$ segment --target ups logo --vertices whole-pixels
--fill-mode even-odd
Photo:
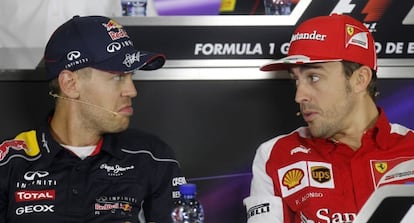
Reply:
[[[312,167],[311,168],[311,175],[314,180],[320,183],[324,183],[330,180],[331,180],[331,176],[330,169],[323,166],[314,166]]]

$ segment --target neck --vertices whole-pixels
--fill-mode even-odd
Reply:
[[[374,102],[371,100],[368,102],[366,102],[360,106],[355,106],[362,109],[355,111],[350,115],[350,119],[351,118],[345,128],[341,131],[337,133],[332,136],[332,140],[337,141],[343,143],[347,145],[355,151],[359,149],[362,143],[361,142],[363,136],[366,131],[374,126],[378,118],[379,114],[378,110]]]
[[[57,106],[55,110],[54,114],[50,122],[50,126],[52,134],[55,139],[58,143],[73,146],[85,146],[96,145],[99,140],[100,140],[101,136],[98,132],[85,128],[85,126],[81,119],[76,116],[76,111],[72,111],[74,108],[66,107],[61,107]]]

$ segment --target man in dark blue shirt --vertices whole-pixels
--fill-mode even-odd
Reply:
[[[57,29],[52,35],[46,47],[44,56],[45,66],[50,84],[50,95],[56,99],[55,108],[43,126],[21,133],[13,139],[4,141],[0,146],[0,223],[35,222],[85,222],[89,223],[152,222],[162,223],[170,221],[170,215],[175,199],[179,197],[178,186],[185,182],[173,150],[157,137],[138,130],[128,129],[130,118],[133,113],[132,100],[137,94],[132,77],[135,70],[153,70],[162,67],[165,61],[164,55],[137,50],[123,27],[115,21],[109,18],[98,16],[81,17],[75,16]]]

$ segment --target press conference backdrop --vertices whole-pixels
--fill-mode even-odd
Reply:
[[[392,121],[414,128],[414,104],[411,99],[414,92],[414,45],[412,33],[414,33],[414,1],[346,1],[300,0],[288,16],[231,16],[225,15],[217,16],[175,17],[115,18],[125,27],[138,48],[166,53],[168,60],[163,69],[135,76],[135,84],[138,90],[138,95],[133,104],[135,113],[131,121],[131,127],[143,129],[159,136],[174,148],[188,181],[198,184],[198,196],[205,208],[207,223],[238,223],[247,221],[242,201],[248,195],[251,177],[251,164],[259,144],[277,135],[287,133],[304,124],[301,118],[296,116],[299,107],[294,103],[294,86],[285,74],[259,72],[258,67],[270,58],[285,56],[290,37],[295,25],[308,18],[335,12],[349,14],[363,21],[373,34],[377,42],[376,47],[380,60],[378,105],[383,106]],[[32,71],[39,62],[43,48],[0,48],[0,101],[1,105],[0,128],[0,139],[13,138],[18,132],[32,128],[35,124],[43,121],[54,103],[49,95],[42,68]]]
[[[262,142],[279,134],[290,132],[302,124],[302,118],[295,116],[298,109],[293,101],[294,93],[293,85],[289,79],[273,79],[271,80],[215,80],[193,81],[188,80],[176,81],[134,81],[138,91],[138,95],[133,104],[135,113],[132,119],[131,127],[138,128],[157,134],[174,148],[188,181],[196,183],[199,189],[197,194],[205,208],[206,216],[206,223],[238,223],[247,221],[242,199],[248,195],[251,177],[251,164],[257,146]],[[46,115],[53,105],[53,100],[48,94],[47,82],[42,81],[0,81],[0,100],[1,104],[0,131],[2,139],[9,138],[45,119]],[[378,104],[383,106],[392,121],[402,123],[414,129],[414,104],[411,99],[414,92],[414,79],[379,79],[379,88],[381,93],[378,97]]]

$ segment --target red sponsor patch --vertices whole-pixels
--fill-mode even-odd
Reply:
[[[0,161],[4,159],[9,152],[10,148],[16,150],[28,150],[28,148],[24,140],[6,140],[0,144]]]
[[[55,200],[55,190],[20,190],[22,191],[17,191],[15,192],[15,196],[16,202],[36,201],[43,200]]]
[[[373,179],[375,187],[379,187],[379,186],[391,183],[398,181],[402,181],[411,182],[414,178],[414,157],[398,157],[398,158],[386,160],[371,160],[370,162],[371,168],[371,172]]]

